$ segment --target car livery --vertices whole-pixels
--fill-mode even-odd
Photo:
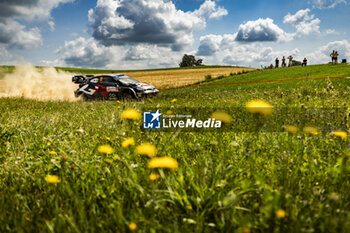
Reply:
[[[108,100],[131,99],[139,99],[150,96],[154,96],[160,92],[153,86],[149,84],[142,83],[126,75],[120,74],[112,75],[101,75],[97,76],[91,75],[77,75],[72,78],[72,83],[79,84],[79,88],[74,92],[76,97],[81,97],[85,100]]]

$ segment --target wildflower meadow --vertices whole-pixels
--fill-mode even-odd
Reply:
[[[140,101],[99,101],[93,102],[39,101],[20,98],[0,98],[0,232],[241,232],[350,232],[350,143],[349,139],[350,97],[350,79],[329,79],[325,78],[281,82],[204,86],[162,91],[156,97]],[[320,65],[315,66],[268,70],[258,70],[243,74],[235,74],[204,82],[214,84],[235,82],[301,78],[307,73],[312,77],[350,77],[350,67],[346,65]],[[159,110],[163,113],[186,114],[186,109],[207,119],[211,118],[223,122],[223,129],[171,130],[143,130],[142,112]]]

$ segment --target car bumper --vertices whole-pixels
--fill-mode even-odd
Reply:
[[[136,93],[139,98],[140,98],[153,95],[157,95],[159,92],[159,90],[158,89],[155,89],[151,90],[147,90],[142,92],[138,92]]]

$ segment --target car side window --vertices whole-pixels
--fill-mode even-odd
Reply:
[[[94,78],[90,80],[90,83],[98,83],[99,79],[98,78]]]
[[[103,82],[106,83],[115,83],[115,80],[111,77],[106,76],[104,77],[103,78]]]

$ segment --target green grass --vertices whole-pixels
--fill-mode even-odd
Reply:
[[[282,115],[280,121],[290,122],[301,128],[300,120],[306,124],[327,130],[316,136],[307,135],[300,130],[297,134],[288,134],[276,127],[276,132],[258,133],[262,124],[271,121],[272,117],[257,117],[246,113],[244,107],[246,102],[255,99],[262,99],[273,105],[276,115],[279,108],[290,107],[298,110],[307,108],[350,109],[350,79],[334,80],[314,80],[191,88],[161,92],[156,98],[139,102],[43,102],[21,99],[0,99],[0,232],[128,232],[131,221],[137,224],[137,232],[243,232],[244,228],[249,228],[251,232],[350,232],[350,184],[349,139],[332,138],[329,130],[349,130],[349,116],[336,118],[333,122],[322,122],[325,117],[315,113],[308,116],[301,115],[299,119]],[[213,111],[223,109],[233,116],[234,121],[222,130],[200,131],[182,131],[170,132],[141,130],[141,120],[127,121],[120,119],[120,113],[129,108],[141,110],[172,109],[175,113],[183,113],[184,108],[195,110],[201,108],[201,115],[209,114]],[[349,76],[350,70],[346,65],[332,66],[325,65],[272,70],[256,71],[212,81],[212,83],[225,82],[268,80],[303,77],[307,71],[312,77],[331,76]],[[150,141],[158,150],[157,156],[171,156],[179,162],[179,168],[175,170],[151,170],[146,166],[150,158],[134,153],[136,145]],[[98,145],[110,144],[115,150],[114,155],[105,155],[98,152]],[[44,180],[47,174],[56,174],[60,179],[59,184],[49,184]],[[121,141],[132,136],[137,144],[128,148],[121,148]],[[243,132],[242,118],[254,130]],[[148,177],[152,172],[161,175],[157,181],[151,181]],[[285,210],[285,218],[277,218],[276,210]],[[177,103],[170,103],[176,97]],[[118,159],[112,159],[116,153]]]
[[[233,76],[236,78],[229,77],[218,79],[211,83],[225,83],[234,82],[255,81],[276,80],[298,78],[305,78],[307,73],[309,74],[309,77],[350,77],[350,65],[346,64],[342,64],[334,65],[328,64],[330,65],[315,65],[304,67],[293,67],[287,68],[271,69],[257,70],[244,74]],[[299,83],[295,82],[296,86]]]

